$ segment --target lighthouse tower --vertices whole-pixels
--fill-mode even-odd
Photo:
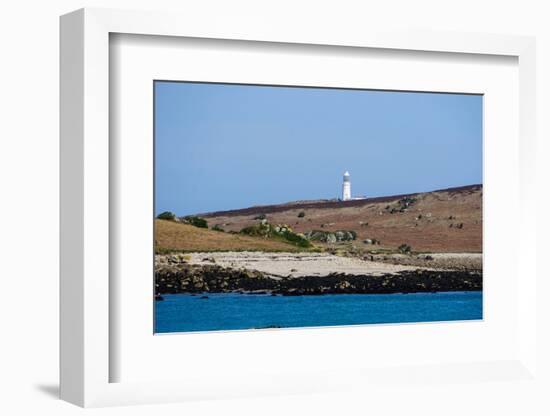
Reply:
[[[346,201],[351,199],[351,188],[350,175],[348,171],[347,170],[344,174],[343,178],[342,197],[342,201]]]

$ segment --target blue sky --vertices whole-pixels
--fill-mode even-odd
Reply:
[[[352,195],[378,196],[425,191],[482,182],[482,95],[417,93],[356,90],[278,87],[170,82],[156,82],[155,87],[155,212],[171,211],[181,215],[308,199],[336,198],[341,195],[342,174],[347,170],[351,173]]]

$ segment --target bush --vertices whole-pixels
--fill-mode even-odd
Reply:
[[[224,232],[226,231],[218,224],[215,224],[211,229],[215,231]]]
[[[266,222],[262,222],[262,223],[246,227],[241,230],[240,233],[251,236],[279,239],[293,244],[299,247],[306,248],[310,248],[312,245],[305,237],[292,231],[287,225],[276,225],[274,226]]]
[[[412,249],[410,245],[405,244],[401,244],[398,248],[398,251],[403,254],[410,254]]]
[[[251,236],[265,236],[265,237],[269,236],[271,229],[271,228],[269,224],[265,224],[261,223],[263,224],[252,225],[241,229],[240,233],[243,234]]]
[[[357,233],[352,230],[340,230],[332,232],[331,231],[314,230],[304,233],[305,238],[312,241],[316,241],[323,242],[332,243],[348,241],[354,241],[357,237]]]
[[[176,219],[176,215],[173,213],[169,211],[167,211],[160,213],[157,217],[157,219],[169,220],[173,220],[172,221]]]
[[[286,231],[282,233],[282,237],[286,240],[294,244],[299,247],[305,248],[309,248],[313,245],[304,237],[291,231],[287,230]]]
[[[304,211],[302,211],[298,214],[298,218],[302,218],[306,216],[304,215],[306,215]]]
[[[204,218],[193,216],[187,216],[189,217],[184,217],[187,222],[187,223],[196,227],[203,228],[208,228],[208,224],[206,220]]]

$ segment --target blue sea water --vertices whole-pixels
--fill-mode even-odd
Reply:
[[[276,327],[284,328],[366,324],[467,320],[482,320],[482,291],[478,292],[454,292],[395,294],[343,294],[312,296],[281,296],[234,294],[202,294],[195,295],[185,294],[163,295],[164,301],[155,301],[155,333],[200,331],[231,330]]]

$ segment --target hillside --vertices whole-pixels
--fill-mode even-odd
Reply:
[[[305,251],[293,245],[281,241],[228,233],[210,230],[172,221],[156,219],[155,222],[155,250],[159,252],[182,251],[189,252],[212,251],[258,251],[281,252],[292,252]]]
[[[348,201],[303,201],[278,205],[252,207],[238,210],[210,213],[200,215],[208,220],[209,226],[217,225],[227,231],[239,231],[243,228],[258,223],[256,218],[265,216],[268,222],[274,224],[287,224],[297,232],[304,233],[314,230],[332,231],[343,230],[354,230],[357,234],[355,245],[364,247],[395,249],[402,244],[409,244],[414,251],[435,252],[467,252],[478,253],[482,251],[482,185],[472,185],[421,193],[390,196]],[[224,244],[238,241],[246,246],[246,237],[231,234],[217,233],[216,238],[223,239]],[[362,243],[366,239],[374,239],[380,241],[380,245],[373,246]],[[266,244],[281,243],[265,241]],[[203,244],[197,240],[196,245]]]

